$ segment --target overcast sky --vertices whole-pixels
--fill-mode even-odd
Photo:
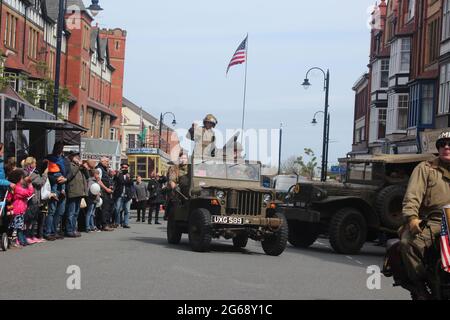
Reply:
[[[230,0],[226,1],[194,0],[143,1],[101,0],[100,4],[105,10],[97,17],[100,27],[120,27],[128,31],[124,96],[158,117],[161,112],[172,111],[177,116],[178,128],[189,128],[193,121],[202,119],[206,113],[213,113],[219,120],[218,130],[241,128],[244,65],[232,67],[227,78],[225,73],[228,62],[239,44],[249,32],[249,43],[246,129],[278,129],[282,122],[284,127],[283,158],[302,153],[305,147],[310,147],[321,157],[323,118],[319,114],[319,124],[313,127],[310,123],[315,112],[324,109],[323,74],[311,73],[310,80],[313,85],[307,92],[301,85],[308,69],[315,66],[329,68],[331,73],[330,95],[331,127],[330,132],[329,163],[333,164],[351,150],[352,140],[354,101],[353,83],[367,70],[369,47],[368,8],[374,4],[373,0],[322,1],[288,0],[271,1],[265,0]],[[168,116],[165,122],[169,123],[173,120]]]

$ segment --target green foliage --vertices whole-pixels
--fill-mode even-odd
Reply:
[[[300,170],[300,175],[310,178],[311,180],[313,179],[315,175],[315,171],[317,167],[317,158],[315,155],[313,150],[309,148],[305,148],[304,153],[308,158],[306,163],[305,160],[304,156],[302,156],[298,157],[295,163],[299,166]]]
[[[54,81],[48,77],[48,65],[44,62],[38,62],[36,65],[36,71],[44,78],[37,80],[31,80],[25,76],[17,76],[13,77],[9,76],[5,76],[4,71],[3,63],[5,59],[0,53],[0,90],[4,89],[12,80],[20,80],[25,82],[25,84],[22,88],[19,93],[24,99],[34,106],[41,107],[40,102],[43,102],[43,106],[46,111],[53,113],[54,89]],[[67,88],[61,87],[59,91],[59,105],[70,102],[70,92]],[[63,117],[60,113],[59,118],[63,119]],[[34,86],[30,86],[31,82],[33,82]]]

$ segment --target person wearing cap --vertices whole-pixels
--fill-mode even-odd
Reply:
[[[70,168],[69,173],[67,177],[67,184],[68,188],[67,197],[67,208],[66,231],[66,237],[73,238],[82,236],[77,230],[77,225],[78,217],[80,210],[81,199],[87,196],[87,185],[85,177],[85,172],[86,168],[82,164],[79,152],[70,152],[68,156],[70,163]]]
[[[411,175],[403,203],[403,213],[404,225],[400,228],[399,232],[401,240],[400,245],[400,252],[406,271],[408,277],[413,286],[410,291],[420,300],[425,300],[431,298],[426,288],[426,269],[423,261],[426,250],[434,245],[433,240],[438,239],[441,231],[442,210],[443,206],[450,204],[450,131],[442,133],[436,142],[436,148],[439,154],[435,159],[423,162],[418,165]],[[426,223],[426,228],[423,228],[424,223]]]
[[[204,118],[202,127],[198,127],[198,124],[193,123],[187,134],[187,138],[195,142],[194,151],[194,159],[203,159],[213,157],[215,157],[216,150],[215,141],[216,139],[214,129],[218,123],[218,122],[215,116],[211,114],[209,114]]]

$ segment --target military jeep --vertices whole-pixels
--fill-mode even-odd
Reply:
[[[180,181],[181,188],[175,205],[169,205],[168,213],[167,239],[170,244],[179,244],[183,233],[187,233],[189,237],[189,243],[193,251],[200,252],[209,252],[212,239],[222,237],[226,239],[232,239],[234,247],[245,248],[249,238],[257,241],[261,241],[263,250],[267,255],[278,256],[283,252],[287,244],[288,228],[284,215],[276,211],[275,195],[273,190],[261,187],[261,164],[244,161],[240,163],[226,163],[222,161],[210,160],[196,163],[194,159],[189,166],[189,174],[184,177],[185,181]]]
[[[366,241],[373,241],[382,233],[394,235],[402,223],[402,203],[410,175],[419,162],[435,158],[433,154],[413,154],[411,155],[381,155],[369,157],[365,159],[345,159],[346,172],[343,183],[333,182],[317,182],[299,183],[291,187],[286,200],[278,209],[285,214],[289,228],[289,241],[293,246],[306,248],[313,244],[321,233],[329,237],[331,246],[337,253],[352,254],[358,253]]]

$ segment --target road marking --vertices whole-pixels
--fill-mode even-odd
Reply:
[[[363,265],[363,263],[361,261],[357,260],[355,260],[355,262],[361,265]]]
[[[349,256],[346,256],[347,259],[352,260],[353,260],[353,258]]]

